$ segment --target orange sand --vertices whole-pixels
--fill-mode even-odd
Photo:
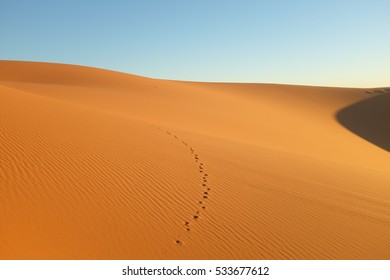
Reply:
[[[370,127],[386,128],[389,118],[379,118],[364,127],[361,107],[375,99],[389,96],[387,91],[369,92],[365,89],[313,87],[264,84],[200,83],[158,80],[88,67],[43,63],[0,61],[0,259],[390,259],[390,155],[384,143],[389,143],[389,130],[377,130],[374,139],[370,135]]]

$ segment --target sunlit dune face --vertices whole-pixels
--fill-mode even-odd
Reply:
[[[1,61],[0,69],[0,258],[5,259],[390,259],[390,233],[390,159],[388,151],[383,145],[389,139],[384,118],[364,117],[362,113],[386,107],[388,96],[387,92],[370,94],[361,89],[313,87],[261,84],[198,83],[157,80],[93,68],[55,64]],[[374,120],[370,128],[365,120]]]

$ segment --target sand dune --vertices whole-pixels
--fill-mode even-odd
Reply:
[[[390,259],[390,170],[388,117],[389,99],[387,90],[317,87],[264,84],[202,83],[159,80],[88,67],[46,63],[0,61],[0,259]]]
[[[377,89],[373,91],[365,91],[369,94],[374,94],[372,98],[365,99],[340,110],[337,115],[337,118],[344,126],[363,138],[384,149],[390,153],[390,131],[388,123],[390,119],[390,89]]]

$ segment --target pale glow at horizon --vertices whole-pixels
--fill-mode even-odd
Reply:
[[[0,4],[0,59],[57,62],[99,67],[150,77],[179,80],[272,83],[358,87],[381,87],[390,86],[390,16],[390,1],[378,0],[281,1],[231,1],[209,1],[205,0],[189,1],[172,0],[162,1],[151,0],[141,1],[83,1],[15,0]]]

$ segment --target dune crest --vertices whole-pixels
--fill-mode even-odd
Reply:
[[[369,113],[384,109],[389,94],[373,96],[364,89],[317,87],[264,84],[206,83],[159,80],[101,69],[62,64],[7,61],[0,61],[0,214],[0,259],[390,259],[390,233],[390,162],[386,118]]]
[[[390,152],[390,131],[388,123],[390,119],[390,88],[388,89],[379,89],[372,91],[366,91],[366,93],[373,95],[371,98],[363,100],[357,103],[344,108],[338,112],[337,117],[338,121],[351,131],[365,139],[389,152]]]

